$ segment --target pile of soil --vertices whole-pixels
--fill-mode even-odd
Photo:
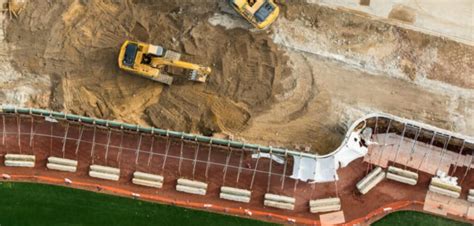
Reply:
[[[242,29],[225,30],[223,27],[210,25],[207,21],[219,8],[218,2],[209,1],[131,1],[67,0],[53,3],[46,1],[30,1],[19,19],[9,24],[7,32],[7,40],[12,47],[11,54],[15,59],[14,65],[19,69],[38,74],[51,74],[52,88],[50,107],[55,110],[108,119],[119,119],[124,121],[168,129],[202,133],[208,135],[216,133],[230,133],[239,131],[246,127],[253,114],[263,111],[274,101],[272,97],[277,91],[276,85],[286,69],[286,57],[278,50],[266,32],[252,32]],[[183,60],[210,66],[213,70],[206,83],[202,84],[179,79],[170,87],[120,71],[117,66],[117,54],[121,45],[126,39],[135,40],[161,45],[167,48],[183,53]]]

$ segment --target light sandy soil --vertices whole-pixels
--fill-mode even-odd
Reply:
[[[1,104],[25,105],[29,104],[40,107],[48,107],[50,95],[48,91],[50,88],[49,76],[43,75],[32,74],[25,71],[22,72],[17,70],[13,67],[11,61],[13,60],[8,51],[12,48],[12,45],[5,43],[5,29],[7,22],[4,18],[8,18],[8,14],[0,14],[0,100]],[[0,5],[7,1],[5,0],[0,0]]]
[[[168,129],[234,138],[269,145],[303,149],[309,146],[313,152],[324,153],[331,151],[339,144],[348,125],[359,116],[372,111],[381,111],[421,121],[469,135],[474,135],[474,47],[404,29],[364,17],[311,4],[282,5],[282,14],[270,30],[255,31],[223,2],[178,0],[168,1],[93,1],[66,0],[55,4],[44,1],[30,1],[18,19],[5,22],[5,40],[0,39],[0,82],[0,98],[2,103],[45,108],[101,118],[113,119]],[[116,65],[118,48],[125,39],[137,40],[158,44],[183,53],[185,60],[212,66],[213,72],[206,84],[195,84],[185,81],[179,81],[169,87],[122,72]]]
[[[372,16],[409,29],[418,30],[442,37],[450,38],[467,44],[474,45],[474,2],[470,0],[307,0],[307,2],[313,2],[340,9],[345,9],[368,16]]]

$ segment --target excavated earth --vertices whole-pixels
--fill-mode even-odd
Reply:
[[[4,22],[5,40],[0,39],[0,67],[5,69],[0,74],[0,95],[2,103],[44,108],[100,118],[111,119],[168,129],[237,139],[269,145],[327,153],[339,145],[347,127],[352,121],[364,114],[375,111],[381,111],[424,122],[469,135],[474,135],[474,47],[404,29],[359,15],[339,11],[299,1],[291,5],[281,4],[282,12],[278,20],[269,30],[256,31],[230,9],[225,2],[180,0],[160,1],[65,0],[56,2],[46,1],[29,1],[19,18]],[[200,84],[179,79],[169,87],[120,71],[117,66],[117,52],[125,39],[137,40],[157,44],[182,53],[185,60],[211,66],[213,70],[206,83]]]

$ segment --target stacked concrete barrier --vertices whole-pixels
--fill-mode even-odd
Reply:
[[[61,171],[70,172],[76,172],[78,163],[76,160],[67,159],[63,158],[53,157],[49,157],[48,159],[47,168],[49,169]]]
[[[385,174],[380,167],[377,167],[369,173],[369,174],[356,184],[357,189],[358,189],[361,194],[365,194],[369,191],[379,183],[385,178]]]
[[[133,174],[133,176],[132,183],[135,184],[149,187],[162,188],[164,178],[160,175],[151,174],[137,171],[136,170]]]
[[[460,186],[448,183],[438,178],[434,177],[433,177],[429,186],[429,190],[433,192],[451,197],[456,198],[460,198],[461,188]]]
[[[283,196],[274,194],[266,193],[264,197],[264,205],[267,206],[282,209],[290,210],[294,210],[295,198],[287,196]]]
[[[91,165],[90,167],[89,176],[96,178],[108,180],[118,181],[120,176],[120,169],[111,167],[96,165]]]
[[[341,203],[340,198],[324,198],[326,199],[310,200],[309,204],[310,208],[310,212],[313,213],[326,212],[339,211],[341,208]]]
[[[35,166],[35,155],[14,154],[13,154],[6,154],[5,156],[5,160],[4,162],[5,166],[18,167],[27,167],[31,168]]]
[[[474,189],[469,189],[467,200],[467,201],[472,202],[474,202]]]
[[[391,166],[388,167],[387,176],[386,174],[387,178],[388,179],[392,180],[411,185],[416,185],[417,183],[418,178],[418,174],[414,172]]]
[[[182,192],[192,194],[201,195],[205,195],[207,191],[207,187],[208,187],[207,183],[202,182],[198,181],[190,180],[182,178],[179,178],[177,182],[176,190]]]
[[[251,191],[243,189],[241,189],[230,187],[223,186],[222,185],[221,190],[219,197],[222,199],[223,199],[240,202],[249,203],[251,198]]]

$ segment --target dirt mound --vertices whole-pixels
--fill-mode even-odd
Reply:
[[[216,132],[230,133],[242,130],[249,122],[253,114],[263,111],[272,101],[272,97],[275,92],[274,84],[279,80],[284,70],[280,65],[286,65],[286,58],[276,48],[266,32],[252,32],[242,29],[226,30],[222,27],[210,25],[207,21],[219,8],[218,3],[210,1],[105,1],[93,0],[89,1],[69,0],[53,4],[46,1],[34,1],[29,3],[19,19],[8,26],[7,41],[14,47],[10,54],[15,58],[14,65],[18,68],[25,68],[35,74],[50,74],[54,85],[50,106],[52,109],[108,119],[120,119],[128,122],[190,132],[199,132],[210,135]],[[117,53],[122,42],[127,39],[136,40],[162,45],[167,48],[182,52],[185,60],[211,66],[213,71],[206,84],[198,84],[179,80],[169,87],[120,71],[117,66]]]

